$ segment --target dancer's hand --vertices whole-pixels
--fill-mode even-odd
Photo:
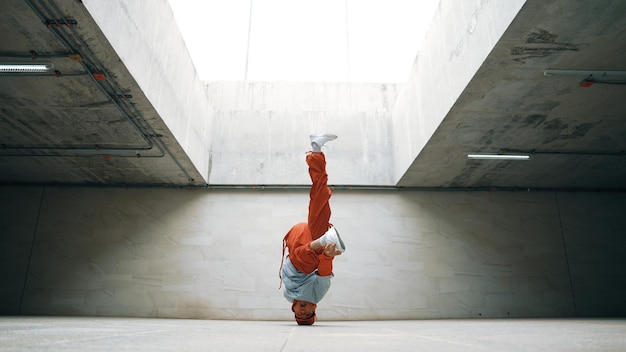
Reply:
[[[332,243],[325,247],[324,251],[324,255],[325,255],[328,257],[332,257],[337,256],[342,254],[342,252],[337,250],[336,249],[336,244],[334,243]]]

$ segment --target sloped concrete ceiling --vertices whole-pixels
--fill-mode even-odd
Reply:
[[[0,21],[0,62],[51,63],[55,70],[40,74],[0,73],[0,183],[104,184],[154,184],[203,185],[204,180],[122,62],[80,1],[72,0],[41,1],[36,0],[8,0],[3,2],[3,21]]]
[[[544,76],[545,70],[577,70],[626,71],[626,1],[543,1],[533,0],[527,2],[487,58],[422,151],[399,181],[399,186],[442,187],[498,187],[624,189],[626,184],[626,75],[607,82],[596,74],[597,83],[585,88],[580,85],[586,74],[562,76]],[[531,161],[469,160],[465,154],[469,152],[498,153],[506,150],[532,153]]]

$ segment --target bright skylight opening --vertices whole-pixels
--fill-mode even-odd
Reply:
[[[210,81],[302,81],[404,83],[408,77],[411,67],[440,0],[195,0],[169,0],[200,79]]]

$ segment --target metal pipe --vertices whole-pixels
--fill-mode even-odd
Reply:
[[[51,147],[39,146],[27,147],[5,146],[0,146],[0,156],[7,157],[22,157],[26,156],[47,157],[98,157],[105,156],[146,158],[160,158],[165,156],[165,152],[159,148],[160,154],[153,154],[139,153],[143,149],[126,147],[81,147],[67,146]],[[54,154],[46,153],[46,151],[51,152],[58,152]],[[18,151],[27,151],[27,153],[21,153]],[[12,152],[3,152],[9,150]]]
[[[558,155],[589,156],[626,156],[626,151],[589,151],[556,151],[528,150],[524,151],[520,150],[502,149],[501,152],[508,153],[522,154],[539,155]]]
[[[83,76],[90,75],[87,73],[60,73],[59,75],[56,73],[0,73],[1,78],[2,77],[66,77],[79,76]]]
[[[362,192],[470,192],[487,192],[491,193],[498,192],[582,192],[605,193],[626,193],[626,188],[554,188],[556,187],[542,188],[508,187],[455,187],[451,188],[441,187],[412,187],[390,186],[334,185],[328,185],[333,191]],[[95,185],[75,184],[37,183],[14,183],[4,183],[4,185],[34,186],[39,187],[43,186],[77,188],[84,187],[138,189],[172,189],[228,191],[299,191],[308,192],[311,185],[196,185],[148,184],[127,184],[123,183],[113,184],[99,184]]]
[[[150,140],[146,140],[151,146],[155,146],[161,152],[161,156],[169,155],[170,157],[186,177],[189,182],[193,182],[194,180],[188,172],[172,154],[164,143],[158,138],[159,136],[146,121],[142,118],[140,113],[136,109],[134,105],[129,103],[125,100],[123,100],[124,106],[130,110],[132,114],[126,113],[126,115],[131,120],[134,115],[137,119],[136,123],[133,123],[139,130],[139,127],[135,124],[138,123],[143,126],[140,126],[147,131],[147,136],[154,139],[154,144]],[[99,63],[95,55],[88,46],[82,39],[79,34],[75,31],[74,27],[70,27],[70,30],[81,46],[91,56],[94,63],[99,66],[102,72],[106,72],[105,68]],[[122,95],[125,93],[115,81],[107,79],[107,84],[109,84],[114,91],[117,91],[118,95]],[[52,0],[47,0],[60,15],[61,12]],[[114,100],[115,106],[122,106]],[[99,85],[99,81],[95,82]]]
[[[95,56],[88,46],[75,31],[73,27],[68,27],[74,38],[78,43],[79,47],[84,48],[81,50],[75,48],[70,44],[69,39],[63,38],[63,41],[68,49],[72,50],[81,55],[83,59],[80,63],[88,72],[94,72],[98,71],[104,74],[107,79],[106,83],[113,89],[113,94],[105,89],[101,82],[92,75],[90,77],[107,97],[109,102],[113,103],[127,119],[140,136],[146,142],[146,146],[139,149],[148,150],[154,148],[152,143],[146,136],[150,134],[142,131],[133,118],[133,116],[124,110],[122,106],[116,100],[111,99],[111,95],[115,94],[119,95],[124,93],[119,86],[115,86],[109,81],[110,77],[104,68],[95,58]],[[58,17],[65,21],[66,19],[55,4],[50,0],[48,2],[56,13]],[[50,27],[57,37],[65,36],[64,32],[56,30],[56,27]],[[89,68],[88,62],[98,69]],[[85,55],[85,51],[91,57],[89,58]]]
[[[88,72],[99,72],[104,74],[106,78],[106,83],[113,92],[113,94],[105,89],[101,81],[98,81],[92,74],[91,78],[109,99],[122,113],[141,136],[147,144],[147,147],[141,148],[129,148],[123,150],[150,150],[155,147],[161,152],[157,155],[144,155],[147,157],[162,157],[168,154],[178,167],[183,173],[189,182],[193,182],[194,180],[176,158],[172,154],[167,147],[158,137],[160,137],[142,117],[133,104],[128,103],[123,99],[121,104],[118,100],[110,98],[113,96],[124,96],[124,92],[119,85],[115,81],[111,80],[106,70],[99,62],[96,56],[76,31],[73,26],[68,26],[74,40],[78,42],[79,48],[75,48],[70,44],[70,40],[63,38],[64,33],[53,29],[54,34],[64,43],[68,49],[80,55],[84,59],[80,62]],[[48,0],[48,4],[61,20],[66,23],[70,23],[63,14],[53,0]],[[42,21],[46,19],[39,14]],[[90,68],[87,62],[95,67]],[[150,140],[154,138],[154,143]],[[34,6],[31,6],[35,12]]]
[[[17,147],[5,146],[1,149],[51,151],[55,150],[64,152],[73,151],[73,154],[57,155],[51,155],[46,153],[38,154],[30,153],[26,155],[20,153],[6,154],[0,152],[0,155],[7,156],[48,156],[52,157],[56,156],[60,157],[65,156],[99,156],[113,154],[121,151],[125,152],[132,151],[132,154],[115,155],[121,157],[137,157],[139,154],[142,157],[163,157],[166,153],[161,147],[157,145],[160,153],[155,155],[141,154],[136,152],[152,150],[155,145],[150,138],[155,138],[159,136],[150,129],[139,121],[143,121],[137,111],[133,111],[135,116],[131,116],[128,110],[135,109],[127,104],[123,106],[117,100],[112,98],[112,96],[122,96],[124,93],[122,89],[115,84],[111,84],[109,77],[105,70],[97,61],[93,53],[70,25],[69,27],[73,36],[83,50],[76,48],[70,43],[71,39],[66,36],[64,32],[60,31],[54,26],[49,26],[53,34],[69,51],[80,55],[83,59],[80,63],[87,72],[93,72],[98,71],[104,73],[107,78],[107,83],[113,92],[111,94],[91,73],[89,75],[99,89],[105,94],[108,102],[114,104],[147,145],[136,147],[123,147],[113,148],[101,147],[97,149],[92,147],[86,148],[79,148],[72,146],[50,147]],[[39,9],[34,3],[29,0],[25,0],[38,17],[41,19],[42,23],[46,23],[46,18],[44,12],[51,18],[54,16],[53,11],[63,21],[69,23],[65,18],[56,5],[51,0],[47,1],[52,8],[52,11],[39,2],[42,9]],[[91,152],[97,150],[100,152],[87,155],[83,155],[82,152]],[[177,164],[186,175],[186,172],[177,161]],[[146,133],[141,127],[149,130]],[[140,127],[138,123],[144,125]],[[110,153],[102,153],[105,151]]]
[[[0,57],[4,58],[21,59],[25,59],[34,60],[39,59],[62,58],[67,58],[74,53],[60,54],[47,54],[41,55],[34,53],[30,55],[24,55],[9,53],[0,53]]]

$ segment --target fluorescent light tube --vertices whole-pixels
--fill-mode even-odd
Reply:
[[[41,73],[50,71],[54,66],[50,63],[36,64],[16,63],[0,63],[0,73]]]
[[[470,159],[474,159],[497,160],[529,160],[531,155],[527,154],[507,154],[485,153],[468,153],[467,156]]]

